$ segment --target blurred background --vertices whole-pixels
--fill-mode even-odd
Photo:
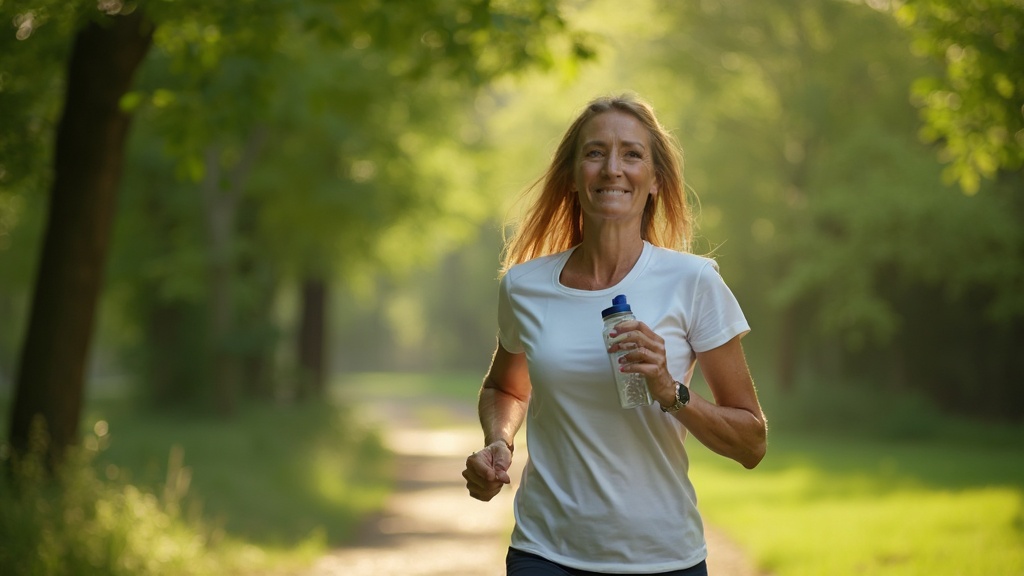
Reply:
[[[380,507],[390,487],[389,456],[372,429],[360,427],[339,390],[389,391],[381,373],[401,374],[393,391],[472,402],[495,345],[495,300],[502,239],[524,205],[522,192],[540,176],[568,123],[593,96],[635,91],[650,102],[685,150],[684,176],[699,209],[696,252],[714,257],[754,327],[744,343],[775,436],[764,466],[747,477],[708,461],[707,514],[743,544],[761,570],[778,574],[1024,574],[1024,5],[1018,0],[790,0],[779,2],[637,0],[626,5],[602,0],[248,1],[217,4],[180,2],[0,2],[0,387],[8,467],[38,453],[37,482],[85,451],[76,481],[81,534],[100,534],[96,501],[128,502],[129,486],[154,495],[152,514],[215,547],[229,541],[282,552],[272,561],[234,552],[213,573],[281,563],[293,567],[352,536],[361,517]],[[331,477],[311,484],[297,474],[252,491],[292,491],[288,506],[255,512],[210,504],[244,492],[229,476],[216,480],[217,452],[203,475],[203,445],[231,436],[261,458],[280,457],[283,468],[325,461]],[[74,543],[74,524],[62,530],[51,492],[27,494],[10,491],[5,533],[26,535],[0,549],[0,560],[25,568],[28,556],[97,564],[99,540]],[[172,565],[139,551],[138,561],[109,560],[106,573],[158,573]],[[171,446],[182,446],[192,483],[174,480],[183,469]],[[813,545],[814,528],[833,525],[832,537]],[[33,434],[36,413],[47,416],[47,434]],[[910,516],[929,521],[928,531],[906,526]],[[186,514],[189,497],[206,503]]]

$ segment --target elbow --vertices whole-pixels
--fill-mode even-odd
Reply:
[[[762,444],[746,455],[740,462],[748,470],[754,469],[763,459],[766,453],[766,444]]]
[[[752,442],[748,445],[749,449],[739,461],[746,469],[754,469],[763,459],[766,454],[767,448],[767,427],[763,417],[759,421],[759,425],[756,431],[756,435]]]

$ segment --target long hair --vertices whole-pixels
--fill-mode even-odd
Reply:
[[[613,110],[625,112],[637,118],[649,132],[658,194],[649,198],[644,210],[641,225],[641,237],[652,244],[681,251],[689,251],[692,239],[692,215],[687,201],[682,172],[682,151],[675,138],[661,126],[649,104],[635,96],[629,94],[616,97],[601,97],[590,102],[566,131],[545,174],[525,190],[525,195],[540,187],[540,192],[527,211],[520,225],[506,242],[502,262],[502,274],[515,265],[538,257],[565,251],[583,240],[583,214],[577,194],[573,190],[574,170],[578,155],[580,134],[586,123],[599,114]]]

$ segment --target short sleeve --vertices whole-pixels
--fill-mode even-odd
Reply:
[[[688,339],[694,351],[701,352],[713,349],[726,343],[737,335],[744,335],[751,330],[737,300],[722,278],[714,261],[710,261],[702,268],[697,280],[692,308],[692,321],[688,334]]]
[[[499,285],[498,318],[498,339],[501,346],[510,353],[517,354],[525,351],[521,341],[519,326],[514,313],[511,297],[511,281],[510,276],[507,272],[502,278]]]

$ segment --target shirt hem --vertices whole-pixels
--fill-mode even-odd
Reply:
[[[706,560],[708,555],[706,544],[691,557],[683,560],[650,564],[631,563],[627,564],[607,564],[584,562],[571,558],[552,553],[532,547],[513,544],[509,547],[520,551],[540,556],[550,561],[570,568],[606,574],[645,574],[683,570],[690,568]]]

